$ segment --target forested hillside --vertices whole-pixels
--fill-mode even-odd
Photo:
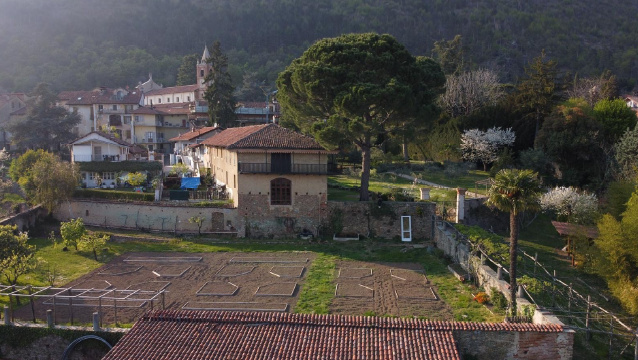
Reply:
[[[416,55],[429,55],[435,41],[462,34],[467,62],[497,70],[504,81],[513,80],[520,74],[525,64],[544,48],[549,56],[557,60],[561,68],[584,76],[597,74],[608,68],[617,74],[623,87],[632,89],[638,78],[638,3],[617,0],[528,0],[316,0],[310,1],[292,0],[0,0],[0,88],[12,91],[27,91],[40,81],[50,82],[58,89],[84,89],[96,86],[134,85],[151,71],[157,80],[165,85],[173,85],[182,56],[200,52],[205,44],[220,40],[232,63],[230,71],[239,86],[245,73],[254,73],[251,79],[273,84],[277,73],[317,39],[344,33],[372,31],[392,34]]]

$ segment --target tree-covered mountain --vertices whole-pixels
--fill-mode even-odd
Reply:
[[[608,68],[617,74],[623,87],[632,88],[638,79],[638,3],[615,0],[527,0],[278,0],[0,0],[0,88],[15,91],[27,91],[40,81],[50,82],[58,89],[85,89],[97,86],[135,85],[152,71],[156,80],[167,85],[173,85],[184,54],[201,53],[204,44],[219,40],[230,59],[230,72],[236,85],[241,87],[243,74],[257,72],[254,78],[272,85],[279,71],[317,39],[344,33],[373,31],[392,34],[415,55],[429,55],[435,41],[462,34],[465,48],[465,60],[473,65],[495,69],[505,81],[515,80],[528,61],[545,49],[549,57],[557,60],[560,68],[581,76],[596,75]]]

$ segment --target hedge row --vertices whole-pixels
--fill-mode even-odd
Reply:
[[[120,162],[78,162],[80,171],[95,172],[129,172],[152,171],[161,171],[163,167],[161,162],[157,161],[124,161]]]
[[[142,193],[122,191],[112,190],[83,189],[81,190],[77,190],[73,193],[75,198],[92,198],[103,199],[120,200],[143,201],[147,201],[151,202],[154,201],[154,193]]]

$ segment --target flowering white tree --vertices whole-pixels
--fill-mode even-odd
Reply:
[[[461,149],[464,160],[475,162],[482,162],[485,172],[488,163],[496,161],[500,150],[505,147],[513,145],[515,140],[515,135],[511,128],[503,129],[499,127],[494,127],[486,131],[482,131],[478,129],[465,130],[461,137]]]
[[[567,220],[567,222],[578,224],[589,224],[593,222],[598,211],[598,199],[594,194],[590,194],[586,192],[579,193],[574,187],[557,187],[542,196],[540,201],[541,207],[544,211],[554,211],[558,216]]]

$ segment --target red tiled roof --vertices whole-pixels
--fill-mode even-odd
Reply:
[[[275,149],[298,150],[315,150],[326,151],[323,147],[312,138],[275,124],[265,124],[227,129],[202,142],[203,144],[231,149]]]
[[[67,105],[81,105],[104,104],[139,104],[141,97],[141,93],[137,92],[130,92],[119,100],[113,93],[114,89],[104,89],[104,91],[64,91],[58,94],[58,99],[62,101],[67,101]]]
[[[154,107],[153,108],[149,107],[138,107],[140,108],[134,110],[132,113],[136,115],[145,115],[143,114],[150,115],[164,115],[164,112],[163,112],[159,110]]]
[[[196,131],[191,131],[180,135],[176,137],[169,139],[169,142],[186,141],[187,141],[191,140],[215,130],[219,130],[221,128],[217,127],[203,127],[201,128],[194,130]]]
[[[155,89],[145,93],[145,96],[151,96],[168,94],[179,93],[191,92],[196,90],[200,87],[196,84],[192,84],[194,85],[189,85],[170,87],[163,88],[159,89]]]
[[[578,225],[562,222],[552,221],[552,224],[555,228],[559,235],[564,236],[577,235],[575,236],[585,235],[591,239],[596,239],[599,235],[596,226],[588,226]]]
[[[267,313],[194,311],[156,311],[143,316],[102,360],[120,359],[344,359],[436,359],[445,360],[460,359],[450,324],[418,320],[352,316]]]

